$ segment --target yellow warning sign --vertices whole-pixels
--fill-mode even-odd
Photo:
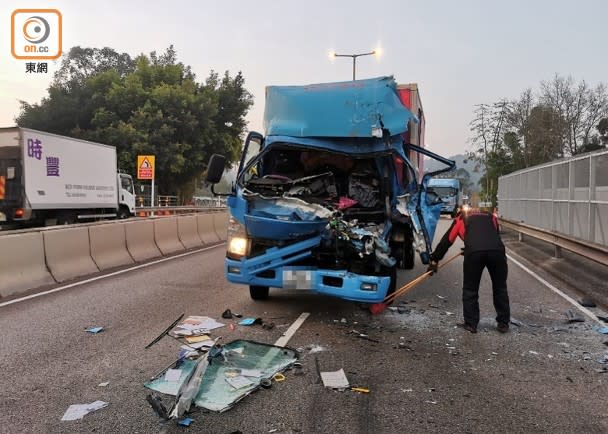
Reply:
[[[141,180],[153,180],[155,177],[155,155],[138,155],[137,160],[137,178]]]

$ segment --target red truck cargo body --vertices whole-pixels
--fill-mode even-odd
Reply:
[[[398,84],[397,91],[401,101],[419,120],[418,124],[411,120],[408,126],[408,130],[404,135],[404,139],[406,143],[410,143],[424,148],[424,142],[425,120],[423,109],[417,84],[411,83],[409,84]],[[422,177],[424,170],[424,161],[423,156],[415,152],[410,152],[409,158],[412,163],[418,167],[419,176]]]

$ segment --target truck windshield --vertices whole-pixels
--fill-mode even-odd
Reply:
[[[456,195],[458,190],[453,187],[440,187],[436,186],[434,187],[430,187],[429,190],[435,193],[437,196],[442,197],[451,197]]]

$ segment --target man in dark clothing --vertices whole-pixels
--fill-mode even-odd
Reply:
[[[464,242],[463,281],[463,306],[464,328],[472,333],[476,333],[480,315],[479,310],[478,294],[480,281],[484,268],[487,268],[492,281],[493,301],[496,312],[497,330],[503,333],[509,331],[510,313],[509,299],[506,282],[508,271],[505,249],[500,237],[497,217],[494,214],[478,210],[471,210],[465,213],[459,213],[431,255],[431,264],[428,270],[437,270],[437,264],[444,256],[457,237],[461,238]]]

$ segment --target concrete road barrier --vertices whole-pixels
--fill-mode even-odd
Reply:
[[[91,256],[89,241],[89,232],[87,227],[77,227],[46,231],[43,233],[46,262],[54,278],[60,282],[98,272],[99,270]]]
[[[200,247],[204,244],[199,236],[197,226],[197,220],[195,215],[190,215],[186,216],[181,216],[177,217],[178,234],[181,242],[187,249]]]
[[[129,223],[125,223],[126,244],[128,251],[134,260],[139,262],[162,256],[161,252],[156,245],[155,239],[154,222],[151,220],[143,220]]]
[[[213,214],[197,214],[197,221],[198,233],[200,237],[204,244],[211,244],[219,242],[220,240],[214,228],[213,218]]]
[[[110,224],[103,224],[91,226],[89,228],[91,255],[100,270],[105,270],[116,267],[134,263],[133,259],[127,250],[125,230],[125,223],[112,223]]]
[[[45,261],[43,237],[41,233],[26,233],[28,234],[4,235],[0,238],[0,296],[4,297],[14,294],[20,293],[30,289],[49,284],[55,283],[55,281],[47,269]]]
[[[156,243],[163,255],[171,254],[185,249],[184,245],[180,242],[178,234],[177,217],[162,217],[154,220],[154,230]]]
[[[228,223],[229,219],[227,211],[225,212],[214,213],[213,216],[214,229],[220,240],[227,240],[227,233]]]

